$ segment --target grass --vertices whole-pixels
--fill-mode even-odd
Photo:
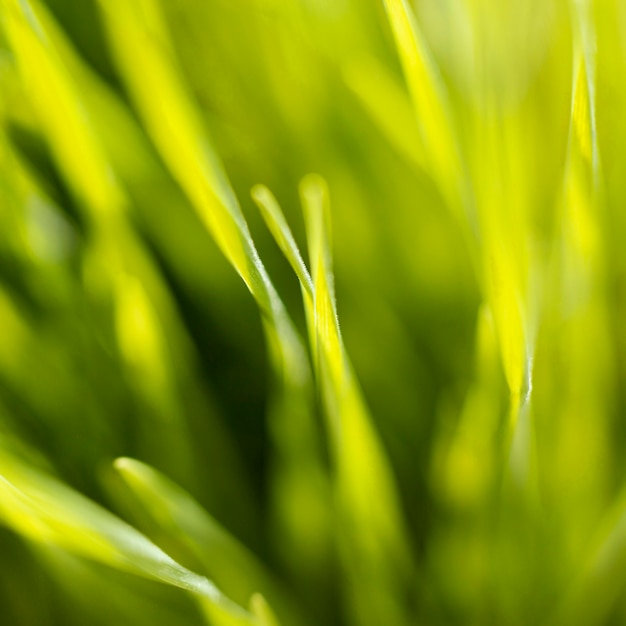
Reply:
[[[0,622],[10,624],[208,624],[212,626],[411,625],[596,626],[625,623],[624,436],[626,336],[623,331],[626,222],[622,216],[626,130],[623,118],[626,14],[617,1],[283,0],[84,0],[0,0],[0,410]]]

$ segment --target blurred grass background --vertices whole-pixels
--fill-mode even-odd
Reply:
[[[624,478],[626,387],[626,222],[622,208],[626,190],[626,7],[618,0],[27,0],[0,0],[0,624],[402,625],[614,625],[626,623],[626,496]]]

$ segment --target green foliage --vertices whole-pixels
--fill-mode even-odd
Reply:
[[[626,622],[625,482],[626,338],[624,327],[626,118],[626,9],[607,0],[0,0],[0,572],[0,624],[257,626],[506,625],[597,626]]]

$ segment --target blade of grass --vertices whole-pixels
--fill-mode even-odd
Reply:
[[[100,4],[119,67],[147,129],[159,152],[173,175],[187,195],[202,221],[213,236],[229,261],[245,282],[262,311],[272,355],[286,376],[302,381],[308,379],[306,359],[295,331],[258,255],[239,205],[220,162],[209,140],[200,116],[186,89],[174,59],[174,54],[162,16],[156,3],[148,0],[140,2],[115,0]],[[160,96],[155,100],[154,95],[157,85]]]
[[[515,422],[520,399],[528,390],[529,372],[525,326],[522,299],[517,281],[511,277],[517,276],[516,263],[502,236],[503,225],[497,220],[503,209],[492,191],[485,196],[478,193],[478,201],[483,203],[475,216],[468,178],[464,167],[445,90],[412,10],[406,0],[385,0],[385,5],[423,138],[433,177],[460,221],[484,296],[491,306],[499,335],[503,362],[512,397],[512,421]],[[485,188],[492,188],[495,184],[493,173],[485,171],[485,179],[477,182]],[[479,228],[481,241],[478,248],[476,236]],[[483,131],[489,141],[489,129]],[[483,154],[476,162],[482,164]]]
[[[111,2],[99,2],[118,65],[142,120],[156,148],[174,178],[182,188],[207,230],[213,237],[229,262],[241,277],[259,306],[278,389],[270,421],[274,439],[281,462],[300,457],[312,460],[312,470],[319,476],[314,440],[315,427],[312,416],[311,383],[310,367],[304,347],[259,257],[237,200],[204,126],[201,115],[188,91],[177,64],[164,20],[156,3],[149,0],[141,2],[115,0]],[[290,483],[288,496],[292,503],[302,501],[302,497],[294,497],[301,488],[309,497],[314,509],[320,512],[325,509],[323,481],[317,479],[304,482],[299,479]],[[305,529],[310,529],[325,541],[324,515],[309,516],[307,520],[290,504],[290,516],[297,524],[292,523],[285,539],[300,536]],[[301,547],[294,544],[293,555],[299,554],[307,542],[303,541]],[[296,437],[283,438],[285,432],[298,433]],[[288,446],[297,442],[297,449],[287,450]],[[159,93],[159,99],[154,98],[155,88]],[[296,471],[291,477],[302,475]]]
[[[447,97],[437,70],[411,8],[406,0],[384,0],[384,4],[390,23],[425,149],[431,173],[454,214],[460,219],[462,224],[474,218],[468,211],[470,207],[464,177],[459,147],[457,142]]]
[[[88,117],[80,103],[80,99],[65,68],[51,42],[49,31],[52,27],[47,15],[36,2],[13,0],[3,0],[3,26],[20,69],[20,73],[44,129],[49,139],[50,146],[61,169],[71,183],[78,198],[98,216],[106,215],[110,219],[122,207],[123,199],[121,190],[112,176],[89,123]]]
[[[317,360],[316,350],[314,312],[314,289],[311,277],[286,220],[276,199],[268,188],[262,185],[257,185],[252,190],[252,197],[258,207],[267,226],[283,254],[290,264],[300,283],[308,327],[310,341],[313,352],[313,361]]]
[[[409,551],[391,471],[362,399],[342,342],[336,312],[330,252],[330,244],[328,195],[325,182],[319,176],[310,176],[303,180],[300,191],[305,212],[309,253],[313,270],[311,280],[283,215],[273,196],[263,188],[256,188],[254,196],[270,229],[300,280],[309,326],[312,352],[316,364],[318,385],[325,403],[331,451],[336,471],[335,504],[342,531],[340,544],[351,587],[350,608],[362,623],[377,623],[381,619],[400,619],[406,608],[400,599],[411,569]],[[374,492],[378,495],[374,504],[370,496]],[[355,568],[355,559],[359,559],[360,566]]]
[[[323,570],[322,562],[328,561],[330,516],[329,487],[326,471],[321,462],[319,434],[313,427],[311,416],[307,414],[298,419],[297,429],[286,424],[289,415],[295,416],[302,411],[298,397],[286,391],[282,406],[275,411],[274,429],[276,440],[282,442],[280,449],[283,456],[281,463],[276,468],[275,480],[278,500],[277,507],[290,521],[288,526],[296,531],[293,538],[301,545],[292,551],[306,557],[310,572],[309,577],[319,577]],[[313,283],[280,207],[270,190],[260,184],[252,189],[251,194],[279,247],[289,262],[300,283],[309,335],[313,346],[315,334],[313,304]],[[308,510],[307,515],[304,519],[297,511]]]
[[[567,624],[574,619],[583,626],[605,622],[618,600],[621,589],[619,583],[626,569],[625,498],[623,490],[607,513],[602,515],[602,495],[606,479],[603,446],[611,435],[608,423],[596,417],[606,414],[611,398],[612,345],[610,337],[606,334],[608,313],[602,221],[603,201],[602,174],[596,126],[596,109],[595,26],[592,19],[591,2],[571,2],[574,29],[572,91],[568,149],[562,201],[562,233],[563,315],[567,315],[569,362],[565,388],[561,399],[563,431],[570,434],[561,447],[558,459],[560,474],[567,477],[584,466],[586,481],[577,488],[566,490],[569,506],[579,511],[569,530],[569,535],[575,537],[578,550],[574,555],[583,567],[568,576],[569,584],[556,614],[548,623]],[[593,354],[593,370],[579,356]],[[591,541],[587,542],[592,527],[598,528]]]
[[[159,415],[161,423],[157,429],[153,423],[146,426],[165,466],[179,478],[193,483],[192,454],[185,421],[184,388],[192,388],[197,398],[201,395],[188,364],[194,357],[191,344],[168,289],[145,246],[136,233],[127,215],[128,200],[112,166],[101,134],[111,133],[113,129],[100,126],[93,120],[103,109],[126,130],[136,130],[128,113],[112,94],[98,82],[78,56],[47,10],[35,0],[6,0],[6,29],[27,91],[35,105],[41,128],[65,180],[78,199],[78,206],[93,229],[94,235],[85,253],[85,274],[92,298],[99,303],[112,301],[116,319],[116,337],[130,384],[146,407],[149,421]],[[213,419],[215,446],[225,451],[221,458],[230,458],[233,468],[228,476],[241,478],[243,474],[225,433]],[[152,458],[153,451],[146,449],[144,453]],[[159,445],[159,436],[167,445]]]
[[[6,523],[17,532],[37,542],[51,543],[82,557],[100,562],[106,565],[184,589],[200,597],[220,619],[216,623],[225,626],[235,623],[254,625],[256,621],[252,616],[229,600],[207,579],[191,572],[174,561],[136,530],[113,515],[58,481],[20,463],[3,451],[0,461],[0,514]]]
[[[280,612],[286,616],[286,623],[297,624],[302,622],[278,585],[263,565],[224,529],[187,493],[148,465],[129,458],[120,458],[115,461],[114,467],[139,502],[142,507],[168,537],[185,548],[190,550],[201,560],[210,576],[229,596],[242,603],[250,600],[257,592],[270,599]]]

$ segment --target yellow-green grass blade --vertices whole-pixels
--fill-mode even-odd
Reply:
[[[76,194],[79,208],[93,227],[93,236],[85,252],[84,273],[89,297],[100,305],[104,302],[112,305],[117,340],[129,383],[146,409],[147,420],[139,419],[148,443],[140,452],[155,460],[157,452],[165,467],[189,484],[194,482],[191,466],[193,461],[187,429],[185,399],[191,389],[197,401],[202,395],[193,373],[194,352],[170,294],[150,255],[125,214],[127,199],[112,164],[126,171],[141,166],[124,156],[116,143],[131,137],[136,159],[148,156],[156,160],[125,106],[83,63],[49,13],[35,0],[7,9],[13,16],[5,22],[26,90],[36,105],[42,132],[68,185]],[[234,468],[226,473],[240,483],[242,474],[225,432],[216,421],[212,420],[212,446]],[[79,152],[80,159],[73,159],[72,147],[76,145],[83,146]],[[45,58],[45,64],[39,67],[34,51]],[[207,418],[213,411],[201,400]]]
[[[101,8],[120,70],[147,131],[167,167],[186,195],[204,225],[247,286],[261,310],[266,338],[278,388],[270,413],[269,421],[273,439],[276,443],[278,465],[289,459],[310,458],[312,467],[317,467],[314,449],[315,429],[311,414],[312,399],[310,369],[304,347],[258,255],[237,200],[213,147],[196,106],[176,65],[167,30],[157,4],[148,0],[143,2],[101,2]],[[305,500],[317,503],[323,498],[323,481],[318,471],[318,479],[303,483],[300,479],[280,482],[286,496],[281,499],[289,510],[283,511],[291,520],[284,539],[315,535],[315,541],[296,541],[288,551],[287,560],[293,560],[309,546],[325,543],[325,503],[312,505],[317,515],[309,515],[294,508],[303,497],[295,497],[302,486],[311,497]],[[311,476],[308,470],[291,476]],[[154,99],[154,91],[158,87],[159,99]],[[297,449],[287,449],[297,441]]]
[[[328,563],[330,552],[331,507],[329,481],[322,463],[320,432],[314,421],[311,409],[314,401],[312,393],[287,387],[282,392],[280,401],[273,412],[272,430],[281,459],[275,466],[274,485],[277,511],[286,524],[294,543],[289,552],[307,562],[305,568],[299,562],[298,569],[307,570],[305,577],[309,581],[322,576],[324,563]],[[313,283],[285,217],[275,197],[266,187],[257,184],[252,191],[252,196],[277,244],[289,262],[300,283],[309,335],[313,347],[315,338],[313,299]]]
[[[520,250],[519,246],[513,247],[507,239],[508,225],[501,218],[505,213],[502,197],[498,194],[494,171],[486,165],[482,167],[483,161],[497,167],[502,154],[494,133],[494,119],[487,120],[482,132],[487,143],[486,155],[482,149],[476,160],[479,171],[476,194],[476,201],[479,207],[475,216],[467,179],[445,91],[413,12],[406,0],[385,0],[385,4],[424,141],[426,153],[431,165],[433,175],[452,208],[460,219],[486,300],[492,308],[500,343],[503,363],[512,397],[513,421],[521,398],[528,391],[530,370],[523,284],[524,262],[516,256]],[[481,247],[477,250],[474,229],[480,224]]]
[[[466,192],[459,146],[455,134],[447,97],[436,68],[412,10],[407,0],[384,0],[385,6],[417,119],[431,173],[449,204],[452,211],[462,220],[468,220],[468,198]]]
[[[94,134],[87,114],[81,104],[79,95],[52,41],[55,36],[53,23],[40,5],[33,1],[3,0],[3,26],[18,64],[22,78],[60,169],[71,184],[76,196],[98,216],[106,215],[110,220],[123,204],[123,195],[111,173]]]
[[[565,178],[563,227],[567,245],[571,249],[569,262],[577,263],[572,257],[579,257],[579,263],[591,267],[600,261],[601,251],[599,225],[601,171],[596,126],[595,99],[595,75],[593,41],[593,27],[590,17],[587,13],[590,9],[586,3],[574,3],[575,25],[574,58],[570,131]],[[581,278],[589,280],[585,267],[579,266],[568,269],[578,272]]]
[[[609,332],[609,320],[605,249],[608,233],[603,232],[604,210],[601,161],[596,128],[596,98],[595,29],[589,2],[573,2],[574,32],[571,119],[562,204],[561,246],[562,295],[567,361],[560,403],[559,423],[560,445],[556,448],[553,482],[558,479],[567,507],[578,512],[566,535],[578,549],[569,559],[586,557],[582,570],[577,573],[561,608],[557,623],[564,624],[574,616],[583,624],[601,623],[607,617],[619,594],[615,581],[624,575],[624,497],[622,493],[614,506],[603,517],[608,477],[604,459],[612,434],[611,425],[596,416],[608,414],[613,398],[611,370],[615,367],[614,347]],[[570,484],[569,476],[584,467],[586,481]],[[590,543],[590,531],[599,525],[601,529]],[[594,354],[591,366],[582,355]],[[587,597],[595,597],[594,603],[583,602]]]
[[[256,592],[270,600],[280,613],[285,615],[285,623],[298,624],[302,621],[273,577],[253,555],[224,529],[187,493],[148,465],[129,458],[116,459],[114,466],[142,508],[167,537],[186,550],[191,550],[202,563],[210,576],[228,596],[241,604],[248,603]]]
[[[313,296],[313,284],[310,276],[291,231],[276,199],[268,188],[262,185],[257,185],[251,190],[252,197],[259,208],[266,224],[299,280],[302,288],[309,296]]]
[[[290,264],[299,281],[301,287],[310,338],[312,345],[314,363],[317,358],[315,353],[314,304],[314,291],[313,282],[283,213],[276,199],[268,188],[262,185],[257,185],[252,190],[252,196],[260,211],[267,226],[283,254]]]
[[[326,411],[332,456],[336,471],[336,505],[341,532],[340,541],[342,555],[350,583],[350,605],[356,619],[373,624],[383,619],[405,620],[404,591],[409,580],[411,569],[411,558],[393,477],[379,438],[375,431],[348,359],[340,332],[335,301],[331,256],[329,203],[327,185],[319,176],[311,175],[304,179],[300,189],[304,210],[314,294],[314,313],[318,382]],[[377,493],[375,500],[370,496]]]
[[[135,529],[107,511],[53,478],[45,475],[33,468],[27,467],[4,451],[0,459],[0,515],[5,523],[18,533],[34,541],[52,544],[77,555],[118,569],[172,585],[191,592],[202,599],[220,618],[216,623],[222,626],[233,624],[257,624],[256,619],[228,599],[208,580],[179,565]]]
[[[558,379],[560,392],[554,411],[549,453],[551,471],[543,479],[551,495],[559,493],[559,506],[555,508],[563,525],[565,572],[564,594],[554,614],[549,617],[548,623],[563,626],[572,622],[584,626],[606,622],[617,605],[625,565],[624,534],[624,489],[609,508],[610,478],[605,458],[614,433],[610,418],[615,395],[613,375],[616,355],[609,322],[610,292],[608,288],[606,258],[610,234],[604,230],[605,210],[601,160],[596,125],[596,92],[595,25],[592,19],[590,2],[572,2],[573,38],[570,121],[565,170],[560,207],[559,245],[560,299],[556,319],[560,327],[560,339],[556,361],[565,365]]]
[[[508,175],[502,162],[510,157],[507,144],[511,140],[501,131],[508,122],[496,107],[476,116],[476,138],[471,163],[465,162],[459,140],[460,134],[452,115],[446,90],[408,0],[385,0],[385,5],[422,136],[425,154],[432,176],[458,221],[485,301],[492,308],[503,365],[511,397],[509,442],[513,438],[519,413],[531,390],[532,340],[529,329],[528,296],[528,279],[527,232],[522,219],[524,212],[509,219],[508,213],[515,213],[523,199],[509,212],[506,207],[511,202],[501,188]],[[511,186],[506,192],[513,194],[520,192]]]
[[[150,0],[125,2],[115,0],[100,4],[118,65],[148,132],[167,166],[190,200],[197,213],[228,259],[247,285],[262,310],[272,356],[284,372],[298,380],[307,379],[306,359],[296,333],[257,253],[239,205],[193,101],[188,93],[174,59],[174,54],[164,21],[157,4]],[[153,97],[158,87],[159,98]]]
[[[528,230],[524,218],[524,199],[511,174],[514,148],[517,144],[511,133],[504,130],[512,122],[507,122],[496,110],[479,117],[476,122],[480,140],[476,138],[473,179],[480,227],[479,278],[482,288],[482,295],[493,316],[503,369],[511,398],[513,416],[529,391],[531,366],[530,359],[530,340],[527,329],[527,301],[529,264],[528,245]]]
[[[155,2],[134,0],[130,2],[101,2],[100,4],[118,65],[150,135],[168,167],[187,195],[226,256],[255,295],[264,289],[263,276],[258,275],[254,249],[242,213],[207,136],[201,119],[185,88],[174,60],[174,54],[160,10]],[[157,86],[159,97],[154,97]]]

